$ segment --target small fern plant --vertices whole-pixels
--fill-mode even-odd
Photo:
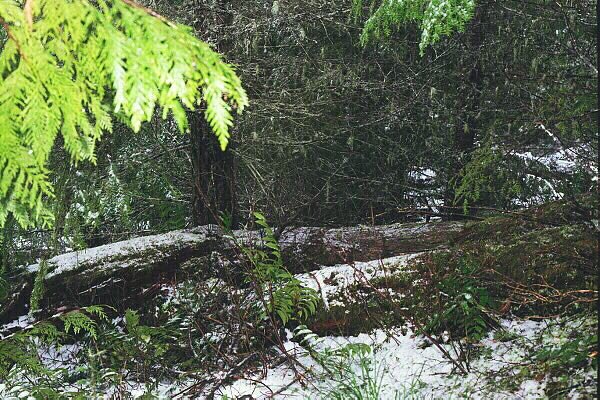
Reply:
[[[30,298],[30,308],[29,312],[32,313],[40,308],[40,303],[44,295],[45,289],[44,281],[48,271],[48,264],[46,260],[41,260],[39,264],[39,268],[34,279],[34,283]]]
[[[241,112],[247,102],[247,97],[233,68],[227,64],[205,43],[195,38],[189,28],[176,24],[130,0],[3,0],[0,4],[0,227],[4,225],[8,215],[12,214],[21,226],[51,225],[54,217],[44,202],[54,194],[48,176],[47,161],[58,135],[62,136],[62,142],[73,163],[95,160],[95,146],[105,132],[111,132],[114,116],[138,132],[142,123],[151,119],[156,109],[162,110],[163,119],[172,114],[182,132],[187,130],[186,108],[190,110],[201,107],[222,148],[227,146],[233,110]]]
[[[256,283],[259,298],[264,300],[263,316],[276,315],[285,326],[290,320],[303,320],[314,314],[319,303],[320,299],[316,291],[305,286],[286,269],[283,263],[280,247],[272,229],[268,224],[265,217],[257,211],[254,215],[256,224],[262,228],[264,249],[260,248],[241,247],[253,266],[249,279]]]
[[[72,311],[63,315],[60,317],[64,325],[64,329],[65,333],[69,333],[71,331],[76,335],[82,332],[89,334],[93,339],[97,339],[97,322],[88,315],[95,316],[101,320],[106,321],[108,320],[107,314],[102,306],[93,305],[91,306],[84,307],[80,310]]]
[[[317,335],[304,325],[300,325],[293,331],[293,340],[299,343],[309,354],[316,363],[322,368],[324,373],[320,384],[314,387],[315,397],[344,400],[348,399],[365,400],[379,400],[385,371],[378,365],[371,346],[364,343],[348,343],[342,346],[332,348],[324,346],[323,338]]]
[[[53,372],[50,368],[42,363],[37,353],[41,343],[48,345],[60,345],[69,333],[77,334],[85,334],[95,340],[97,336],[97,324],[96,320],[107,321],[108,317],[103,306],[93,305],[52,317],[48,320],[39,321],[23,329],[0,340],[0,381],[6,380],[11,376],[18,378],[20,373],[25,373],[32,377],[47,377]],[[58,328],[56,322],[62,322],[63,330]]]

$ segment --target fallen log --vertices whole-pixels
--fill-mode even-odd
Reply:
[[[95,304],[107,304],[121,308],[124,304],[141,300],[153,286],[162,281],[175,279],[179,276],[192,273],[207,278],[234,273],[240,257],[239,245],[260,245],[260,231],[234,231],[235,240],[229,239],[217,226],[204,226],[193,229],[169,232],[164,234],[141,237],[56,256],[46,261],[45,291],[41,307],[50,311],[59,307]],[[432,250],[446,245],[463,226],[458,222],[397,224],[371,227],[363,226],[331,229],[314,227],[291,228],[283,232],[279,240],[285,265],[294,273],[312,271],[324,265],[374,260],[401,254]],[[28,312],[28,305],[39,264],[34,264],[17,270],[10,280],[13,289],[10,297],[0,308],[0,324],[7,323]]]
[[[464,226],[463,222],[434,222],[430,223],[402,223],[378,226],[364,226],[337,228],[333,229],[312,227],[295,228],[284,232],[281,237],[280,242],[284,259],[289,269],[295,273],[312,271],[322,266],[380,259],[402,254],[433,250],[447,245]]]

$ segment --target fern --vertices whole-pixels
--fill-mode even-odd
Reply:
[[[235,72],[205,43],[196,39],[188,28],[169,21],[129,0],[27,0],[24,6],[14,0],[3,0],[0,4],[0,21],[5,39],[0,56],[0,226],[4,225],[10,212],[22,227],[37,223],[51,226],[53,218],[44,200],[54,194],[48,178],[47,160],[58,135],[62,136],[65,148],[75,164],[81,161],[95,162],[95,147],[102,134],[111,131],[113,115],[126,122],[136,132],[142,123],[151,119],[156,108],[162,109],[163,119],[171,113],[182,131],[187,131],[186,109],[205,108],[205,116],[224,150],[227,145],[233,119],[232,110],[242,111],[247,102],[247,97]]]
[[[309,329],[304,325],[299,325],[293,332],[293,340],[297,342],[306,350],[311,357],[325,372],[324,379],[330,385],[329,389],[324,385],[315,385],[315,397],[331,399],[379,399],[385,371],[381,368],[377,368],[376,359],[373,355],[373,348],[365,343],[350,343],[337,347],[324,346],[324,340]]]
[[[28,337],[22,336],[18,336],[7,340],[0,340],[0,381],[4,381],[13,371],[20,370],[32,373],[34,375],[42,375],[46,374],[48,370],[44,367],[37,356],[34,344],[30,341]]]
[[[264,246],[267,250],[243,247],[242,249],[249,259],[254,267],[251,276],[258,285],[259,295],[265,298],[265,305],[264,316],[275,314],[285,326],[290,320],[304,320],[315,313],[320,299],[316,291],[306,287],[286,269],[283,263],[280,247],[272,229],[268,224],[265,217],[259,213],[254,213],[255,221],[263,230],[263,240]]]
[[[45,286],[44,285],[44,280],[47,274],[48,270],[48,264],[46,260],[42,260],[39,264],[39,268],[36,274],[34,281],[32,292],[30,298],[30,313],[31,313],[39,309],[41,299],[43,298]]]
[[[115,309],[109,306],[92,305],[83,308],[86,312],[97,317],[101,320],[106,321],[108,321],[108,316],[106,313],[105,308],[108,307],[112,309],[113,311],[117,311]]]
[[[80,311],[72,311],[65,314],[60,317],[64,324],[64,329],[65,333],[69,333],[71,330],[74,334],[78,334],[81,332],[85,332],[89,334],[92,338],[96,339],[97,335],[96,328],[97,325],[95,321],[84,313]]]

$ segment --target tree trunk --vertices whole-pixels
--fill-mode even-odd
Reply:
[[[483,84],[481,57],[481,48],[483,44],[484,34],[485,6],[480,6],[476,8],[467,39],[465,57],[468,69],[465,74],[467,78],[462,91],[457,109],[463,111],[457,121],[453,135],[453,151],[455,155],[451,160],[450,170],[448,175],[449,179],[445,192],[444,204],[449,207],[448,211],[449,219],[456,219],[456,215],[461,211],[454,209],[457,205],[455,194],[455,187],[461,183],[460,174],[462,170],[468,163],[475,145],[475,141],[480,130],[479,118],[481,111],[481,95]]]
[[[235,190],[235,168],[234,159],[231,148],[232,144],[223,152],[220,148],[218,142],[204,116],[197,111],[189,115],[192,167],[192,183],[193,187],[192,198],[192,216],[194,225],[218,224],[222,216],[229,218],[233,227],[237,226],[237,220]]]
[[[235,164],[232,150],[234,145],[232,140],[226,150],[222,151],[217,140],[202,113],[196,112],[189,115],[191,135],[192,181],[193,192],[192,197],[192,219],[195,226],[211,224],[220,224],[220,219],[224,217],[229,220],[232,228],[237,228],[238,222],[235,188]],[[212,22],[211,29],[226,31],[233,25],[233,14],[228,10],[226,1],[218,1],[208,8],[206,13],[198,16],[198,24],[194,27],[200,36],[205,36],[207,27],[203,25],[207,20]],[[211,38],[217,42],[217,50],[223,54],[227,54],[232,44],[223,38],[228,36],[218,34]],[[211,41],[210,33],[204,40]]]

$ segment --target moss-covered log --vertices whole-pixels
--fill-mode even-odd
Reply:
[[[43,301],[39,305],[50,313],[58,307],[97,304],[119,305],[134,304],[152,293],[151,288],[162,282],[190,273],[207,278],[240,272],[236,265],[240,261],[238,245],[260,245],[260,233],[256,231],[235,231],[236,242],[227,238],[217,226],[205,226],[189,230],[174,231],[164,234],[142,237],[61,255],[47,260],[47,273],[45,277]],[[280,243],[285,263],[293,273],[315,270],[323,265],[373,260],[404,253],[410,253],[432,249],[446,245],[463,226],[458,222],[446,223],[425,223],[404,224],[370,227],[364,226],[332,229],[313,227],[304,227],[286,230],[281,236]],[[5,323],[27,312],[35,276],[40,267],[36,264],[21,268],[11,279],[13,294],[3,303],[0,312],[0,323]]]

